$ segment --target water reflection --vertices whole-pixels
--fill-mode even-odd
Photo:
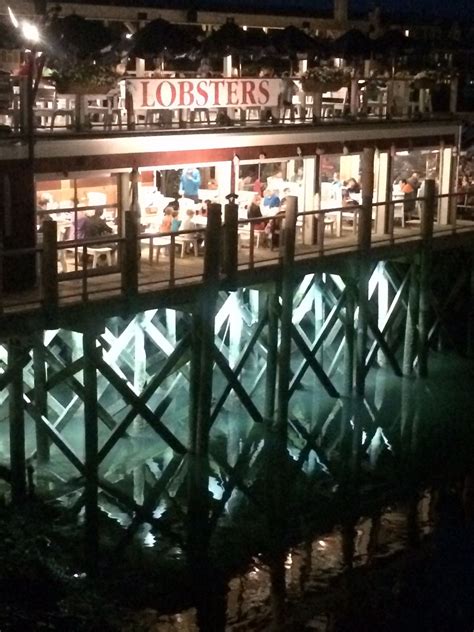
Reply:
[[[472,368],[457,359],[455,367],[443,358],[434,363],[432,381],[393,380],[383,368],[373,373],[365,401],[317,399],[313,391],[305,388],[298,400],[298,410],[292,409],[288,437],[266,426],[232,424],[233,410],[227,412],[228,433],[221,426],[212,433],[208,458],[186,464],[197,483],[188,487],[188,499],[181,498],[183,487],[176,486],[175,495],[162,498],[158,518],[181,537],[186,566],[174,591],[171,578],[167,593],[157,600],[153,630],[168,631],[242,631],[251,630],[341,632],[347,630],[463,630],[472,623],[473,611],[470,599],[473,562],[474,481],[470,389],[455,380],[461,369],[468,369],[466,380],[474,384]],[[145,536],[156,538],[155,550],[166,555],[163,531],[152,526]],[[136,491],[145,499],[143,473],[137,469],[132,476]],[[138,522],[132,530],[132,537],[139,532]],[[165,609],[173,614],[158,615]]]

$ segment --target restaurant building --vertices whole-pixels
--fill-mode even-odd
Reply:
[[[253,426],[270,428],[286,450],[289,433],[298,433],[307,421],[298,405],[300,385],[315,392],[314,407],[325,408],[327,399],[341,403],[334,415],[349,427],[364,407],[365,381],[373,365],[387,366],[396,377],[427,374],[430,349],[443,342],[454,312],[468,328],[474,228],[469,204],[462,203],[456,189],[460,139],[454,99],[450,99],[451,112],[434,113],[427,83],[412,91],[413,78],[388,78],[369,99],[365,81],[356,76],[336,86],[294,77],[295,92],[289,104],[282,101],[282,77],[234,77],[229,60],[226,74],[217,78],[126,76],[113,94],[38,92],[37,100],[4,113],[12,128],[1,140],[0,218],[2,230],[0,324],[4,342],[0,349],[3,421],[0,425],[0,452],[11,471],[11,497],[23,499],[27,488],[26,464],[34,457],[51,497],[59,479],[63,502],[71,490],[76,508],[85,507],[87,561],[96,565],[100,507],[114,504],[129,516],[156,526],[161,519],[160,496],[149,482],[149,471],[164,488],[174,485],[170,498],[187,497],[190,515],[207,522],[214,445],[225,435],[227,452],[218,465],[232,478]],[[137,448],[130,460],[121,449],[125,439]],[[455,93],[448,80],[442,82],[449,98]],[[235,429],[244,429],[249,435],[241,441]],[[100,232],[86,234],[92,223]]]

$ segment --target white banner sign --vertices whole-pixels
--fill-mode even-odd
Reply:
[[[281,90],[281,80],[265,78],[210,78],[192,79],[180,78],[166,79],[139,78],[127,80],[127,88],[132,94],[134,109],[153,108],[158,109],[240,107],[273,107],[278,105],[278,97]]]

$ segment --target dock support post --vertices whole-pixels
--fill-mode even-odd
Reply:
[[[385,274],[385,264],[381,260],[377,265],[377,289],[378,321],[378,326],[381,332],[383,330],[389,309],[390,304],[389,297],[389,287],[388,280]],[[387,362],[386,356],[379,347],[377,354],[377,362],[380,367],[385,366]],[[386,330],[386,341],[389,342],[389,337],[390,333],[388,327]]]
[[[415,352],[417,345],[417,323],[418,319],[419,295],[418,273],[416,261],[412,261],[410,268],[410,274],[408,300],[405,329],[403,360],[403,374],[407,376],[411,375],[413,370],[413,364],[415,356]]]
[[[25,445],[25,426],[23,397],[24,393],[23,378],[24,356],[26,352],[23,342],[19,339],[11,339],[8,343],[8,369],[11,373],[11,380],[9,386],[9,414],[10,448],[11,488],[12,501],[16,503],[22,502],[26,495],[26,468]]]
[[[367,311],[369,308],[368,298],[369,266],[368,262],[361,259],[359,263],[358,294],[358,307],[357,328],[355,386],[356,395],[362,398],[364,397],[365,387],[366,366],[367,346],[367,330],[368,326]]]
[[[281,313],[280,324],[281,336],[278,363],[278,382],[276,428],[278,433],[284,438],[287,434],[288,413],[289,407],[288,394],[291,375],[291,350],[292,338],[291,334],[293,310],[294,278],[294,261],[297,213],[297,196],[288,196],[287,199],[285,219],[283,233],[283,243],[279,245],[282,256]]]
[[[190,374],[190,413],[189,417],[190,437],[188,479],[188,545],[189,561],[192,568],[207,551],[209,535],[209,507],[208,488],[209,466],[208,461],[209,437],[212,400],[214,358],[215,315],[218,292],[220,263],[221,209],[220,204],[211,204],[206,229],[206,248],[204,258],[203,284],[193,316],[192,345],[192,352]]]
[[[42,416],[47,417],[48,409],[47,401],[46,374],[46,366],[44,348],[44,333],[42,332],[36,335],[33,351],[34,392],[35,406],[38,412]],[[42,427],[37,422],[36,427],[36,443],[37,459],[39,464],[43,464],[48,462],[50,457],[50,446],[48,436]]]
[[[264,418],[266,429],[271,429],[274,424],[276,388],[277,378],[278,356],[278,321],[279,307],[278,292],[276,288],[272,286],[272,290],[267,294],[267,312],[268,316],[267,339],[267,351],[265,383]]]
[[[98,543],[99,534],[98,489],[98,410],[97,401],[98,397],[96,359],[98,352],[95,331],[87,331],[83,334],[84,378],[84,421],[85,455],[85,557],[87,566],[90,573],[95,573],[97,568],[99,548]]]
[[[428,373],[428,346],[430,303],[430,285],[431,257],[435,203],[435,180],[425,180],[425,201],[422,207],[420,229],[421,233],[422,243],[420,258],[420,276],[419,309],[418,325],[419,339],[418,366],[418,373],[420,377],[427,377]]]
[[[354,342],[355,336],[354,327],[355,305],[354,287],[350,281],[346,281],[346,297],[345,310],[344,333],[345,344],[344,345],[344,357],[343,394],[347,397],[351,397],[353,392],[354,378]]]

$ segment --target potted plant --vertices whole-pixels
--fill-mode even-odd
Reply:
[[[428,71],[422,71],[418,73],[414,76],[414,87],[417,89],[431,89],[435,86],[438,81],[439,77],[438,73],[435,71]]]
[[[105,94],[116,85],[119,75],[112,66],[88,60],[79,60],[73,63],[57,66],[53,71],[51,75],[52,80],[55,82],[58,93],[81,94]]]
[[[321,92],[336,91],[349,83],[350,78],[348,74],[342,69],[325,66],[318,66],[309,69],[302,77],[302,87],[305,92]]]

